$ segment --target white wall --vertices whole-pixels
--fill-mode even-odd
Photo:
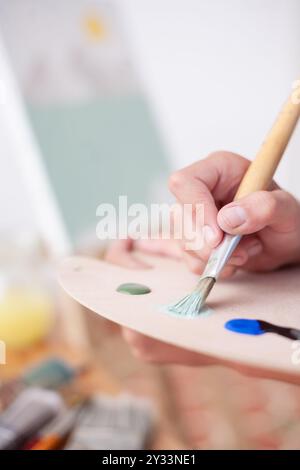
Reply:
[[[50,250],[55,254],[66,253],[70,248],[69,243],[59,209],[51,187],[31,128],[28,122],[18,85],[12,72],[5,48],[0,39],[0,66],[1,88],[0,123],[0,144],[2,184],[2,208],[0,205],[0,233],[9,231],[17,235],[19,231],[23,232],[31,232],[38,231]]]
[[[0,124],[0,211],[0,235],[4,232],[6,233],[20,230],[31,231],[34,226],[34,219],[28,195],[17,167],[12,154],[11,149],[7,141],[4,127]]]
[[[118,0],[127,22],[128,32],[140,72],[153,103],[171,153],[173,167],[181,167],[218,149],[227,149],[253,157],[272,122],[282,102],[290,91],[293,82],[300,74],[300,0]],[[280,182],[300,196],[298,177],[300,166],[300,128],[297,133],[278,172]]]
[[[3,74],[0,74],[1,78],[0,87],[0,235],[20,230],[31,231],[34,227],[34,219],[33,212],[29,198],[28,192],[27,192],[13,153],[11,143],[11,136],[7,134],[6,121],[6,117],[4,113],[6,97],[6,93],[5,86],[3,82]],[[3,58],[1,54],[2,50],[0,46],[0,70],[3,71]],[[18,140],[18,133],[16,128],[14,138]]]

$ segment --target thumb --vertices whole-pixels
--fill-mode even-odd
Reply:
[[[258,191],[238,201],[230,203],[222,208],[219,212],[217,218],[219,226],[227,233],[241,235],[247,235],[258,231],[268,226],[277,230],[288,231],[293,229],[297,207],[296,200],[287,192],[280,190],[272,191]]]

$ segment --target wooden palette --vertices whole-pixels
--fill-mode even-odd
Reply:
[[[167,343],[223,360],[262,370],[263,375],[275,377],[284,375],[289,380],[300,381],[300,343],[272,334],[266,334],[259,336],[248,336],[231,332],[224,328],[225,322],[233,318],[251,318],[265,320],[279,325],[300,328],[300,268],[293,268],[265,274],[248,274],[242,273],[229,281],[219,281],[209,296],[209,305],[215,313],[208,317],[190,319],[172,316],[161,312],[161,307],[172,303],[188,293],[195,287],[198,277],[188,272],[186,267],[179,262],[165,258],[143,257],[148,263],[152,265],[152,269],[135,270],[127,269],[91,258],[73,257],[65,259],[60,267],[60,283],[70,296],[89,309],[110,320]],[[135,282],[145,284],[151,288],[152,293],[138,296],[126,295],[115,291],[119,284],[128,282]]]

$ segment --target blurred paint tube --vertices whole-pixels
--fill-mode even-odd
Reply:
[[[100,450],[113,449],[132,450],[143,449],[153,425],[153,415],[152,408],[148,401],[134,397],[125,395],[116,398],[101,396],[93,397],[83,408],[79,415],[78,424],[71,438],[66,447],[67,449]]]
[[[0,417],[0,450],[11,449],[16,449],[20,447],[22,443],[38,432],[40,428],[54,418],[65,409],[63,401],[57,392],[36,388],[28,388],[20,393],[16,400],[4,411]]]
[[[76,370],[68,365],[66,362],[58,358],[51,358],[45,361],[44,361],[37,365],[27,369],[22,377],[23,382],[27,385],[31,385],[46,388],[57,388],[72,380],[75,376]]]
[[[54,389],[61,387],[73,380],[73,379],[78,371],[70,366],[64,361],[58,358],[50,358],[29,368],[21,375],[16,379],[5,382],[0,385],[0,411],[9,405],[22,390],[27,386],[31,386]]]
[[[60,449],[63,445],[70,434],[73,430],[76,424],[81,406],[78,406],[59,414],[56,418],[47,425],[44,428],[35,438],[27,443],[23,448],[27,450],[51,450]]]

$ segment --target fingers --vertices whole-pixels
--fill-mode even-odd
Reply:
[[[126,267],[130,269],[141,269],[150,268],[150,265],[140,260],[135,254],[139,251],[152,255],[163,256],[167,256],[177,260],[182,259],[182,250],[178,241],[174,240],[140,240],[134,241],[131,239],[124,239],[116,241],[109,246],[105,256],[105,260],[113,264]]]
[[[174,259],[178,259],[178,260],[182,259],[182,250],[180,245],[178,241],[176,240],[162,239],[157,240],[137,240],[135,243],[135,248],[145,253],[160,256],[166,256]]]
[[[125,340],[129,344],[134,355],[145,362],[155,363],[159,364],[166,363],[181,364],[194,366],[199,365],[210,365],[215,364],[216,360],[207,356],[180,348],[151,338],[124,327],[122,331]]]
[[[298,219],[297,214],[299,210],[296,200],[288,193],[279,189],[272,191],[258,191],[236,202],[231,203],[224,207],[219,211],[217,219],[220,226],[225,232],[232,234],[245,235],[260,231],[266,227],[270,227],[280,232],[285,233],[294,230]]]
[[[205,268],[205,261],[203,260],[192,252],[184,252],[183,257],[184,260],[189,270],[195,274],[200,275],[201,275]]]
[[[245,375],[256,377],[264,376],[271,379],[280,380],[293,381],[293,376],[278,374],[273,372],[267,373],[266,372],[251,366],[242,366],[232,361],[217,359],[207,355],[194,352],[179,348],[147,337],[127,328],[123,328],[123,336],[130,346],[133,353],[137,358],[146,362],[161,364],[164,363],[192,366],[208,366],[217,365],[225,367],[229,367]],[[299,379],[297,383],[299,384]]]
[[[233,276],[238,268],[242,268],[243,267],[260,255],[263,250],[262,241],[254,235],[242,237],[243,238],[234,252],[223,271],[221,277],[226,278]],[[205,268],[211,251],[204,254],[206,255],[204,256],[194,252],[188,252],[184,253],[183,258],[190,270],[197,275],[201,275]]]
[[[218,245],[222,238],[222,232],[218,224],[217,219],[218,209],[215,201],[219,201],[226,202],[232,199],[232,195],[239,183],[249,164],[247,160],[240,156],[227,152],[216,152],[207,158],[196,163],[180,171],[173,174],[170,179],[170,189],[181,204],[192,204],[195,212],[197,204],[203,208],[203,219],[202,234],[204,238],[205,245],[212,248]]]
[[[149,265],[139,260],[134,256],[132,252],[134,245],[134,241],[130,239],[126,239],[122,240],[118,240],[111,244],[108,248],[105,256],[105,260],[110,263],[129,268],[130,269],[142,269],[149,268]]]
[[[188,171],[183,170],[182,172],[175,173],[170,180],[170,188],[181,204],[191,204],[193,209],[192,216],[195,222],[195,220],[197,213],[201,216],[203,215],[203,219],[201,229],[205,242],[212,247],[216,246],[219,242],[222,236],[222,234],[217,224],[217,215],[218,211],[213,197],[209,189],[204,182],[198,180]]]

